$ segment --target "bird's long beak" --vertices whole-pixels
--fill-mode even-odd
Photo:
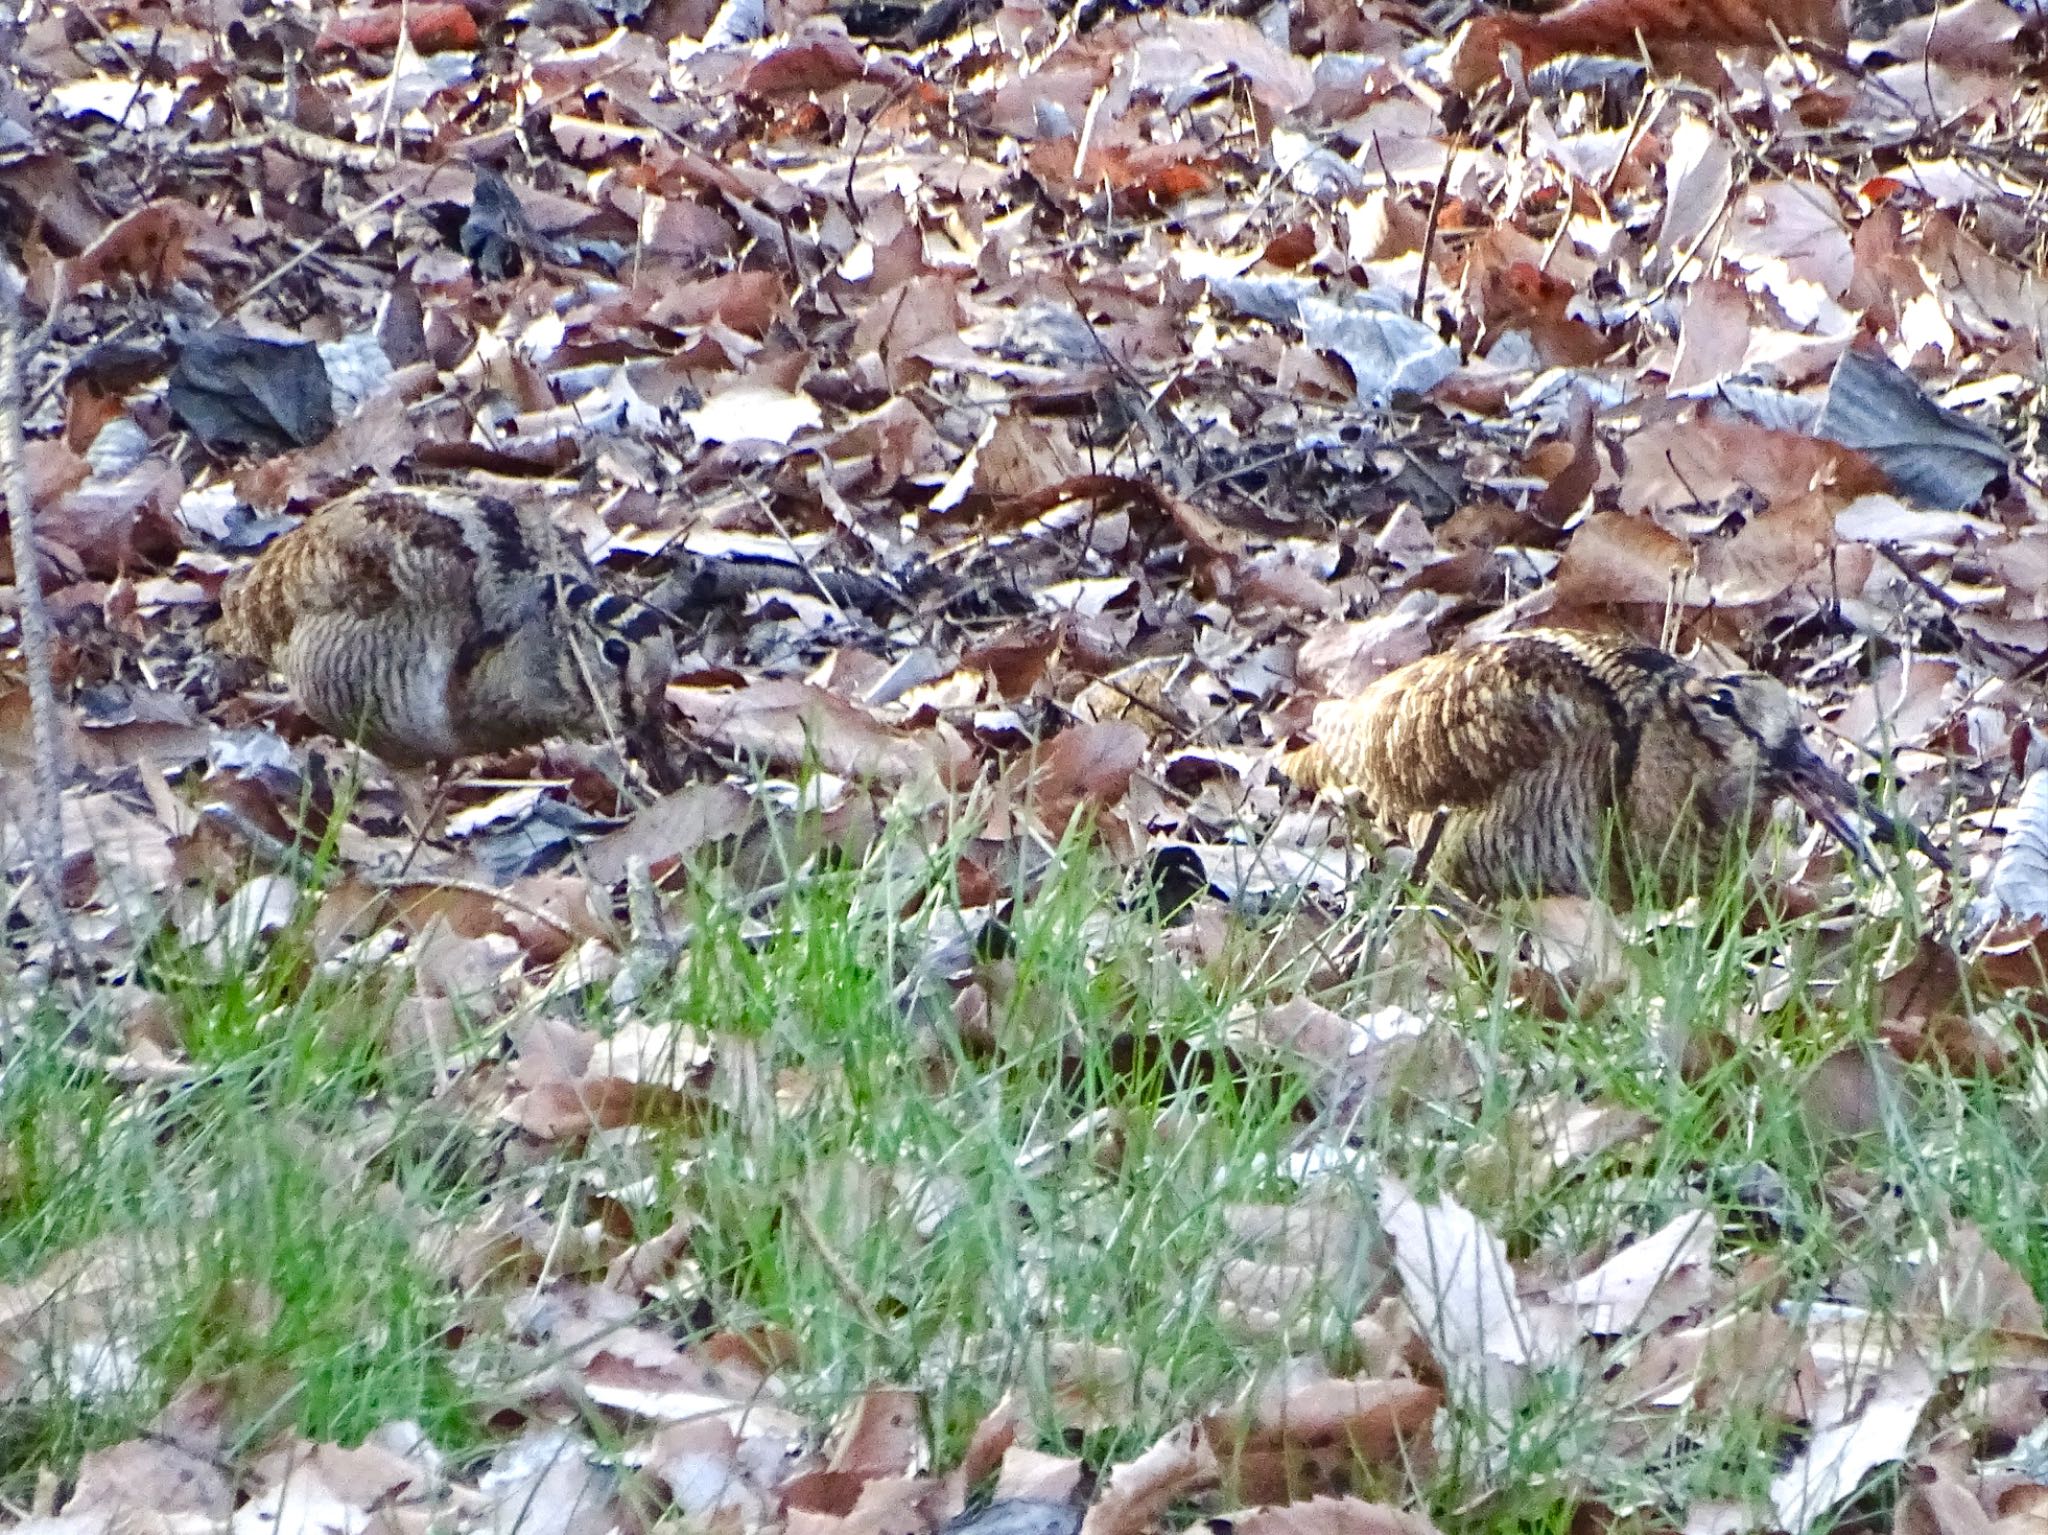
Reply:
[[[1873,872],[1882,872],[1867,841],[1847,813],[1853,809],[1882,841],[1896,847],[1904,836],[1945,873],[1951,868],[1948,858],[1914,825],[1891,818],[1849,780],[1802,741],[1792,741],[1778,755],[1773,767],[1786,792]]]

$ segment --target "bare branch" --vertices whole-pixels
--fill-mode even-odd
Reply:
[[[8,514],[22,652],[31,709],[33,766],[31,790],[27,806],[17,806],[34,876],[44,898],[51,936],[61,953],[71,953],[61,895],[62,836],[60,814],[59,720],[53,679],[51,630],[42,592],[40,567],[27,486],[22,414],[23,364],[21,337],[22,276],[8,263],[0,260],[0,475]]]

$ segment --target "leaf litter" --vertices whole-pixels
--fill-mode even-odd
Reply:
[[[2042,18],[1996,0],[1920,9],[1582,0],[1546,15],[1338,0],[1239,14],[983,3],[912,9],[768,5],[336,8],[216,17],[29,9],[14,27],[22,89],[0,93],[0,201],[41,329],[29,376],[30,488],[67,693],[63,901],[115,1007],[77,1061],[132,1094],[204,1080],[170,978],[269,976],[257,1013],[341,980],[434,1089],[408,1128],[367,1097],[337,1188],[409,1137],[444,1133],[526,1189],[412,1235],[465,1305],[446,1347],[492,1409],[487,1450],[458,1465],[404,1417],[322,1444],[270,1420],[291,1385],[206,1365],[161,1381],[122,1292],[161,1259],[141,1234],[6,1248],[0,1401],[99,1407],[154,1388],[145,1432],[0,1482],[36,1530],[122,1529],[140,1511],[271,1530],[712,1528],[925,1531],[965,1518],[972,1492],[1079,1507],[1095,1535],[1181,1526],[1417,1532],[1499,1499],[1503,1448],[1562,1377],[1589,1383],[1594,1443],[1554,1489],[1561,1507],[1639,1528],[1802,1530],[1861,1508],[1878,1467],[1904,1463],[1895,1528],[2021,1528],[2044,1506],[2042,1321],[2022,1276],[1967,1216],[1793,1307],[1773,1247],[1731,1248],[1698,1204],[1631,1213],[1613,1250],[1480,1217],[1439,1171],[1414,1190],[1365,1147],[1368,1125],[1430,1141],[1432,1117],[1528,1066],[1456,1025],[1468,949],[1387,908],[1347,928],[1373,848],[1283,791],[1272,762],[1312,705],[1438,647],[1534,620],[1614,628],[1761,666],[1803,690],[1836,742],[1982,883],[1962,949],[1902,926],[1878,978],[1881,1035],[1796,1062],[1757,1017],[1660,1019],[1681,1076],[1810,1070],[1823,1142],[1881,1135],[1903,1063],[1937,1060],[2011,1084],[2044,1005],[2039,652],[2048,648],[2041,444]],[[842,1067],[772,1065],[738,1018],[642,1013],[692,948],[760,949],[805,871],[839,865],[958,906],[897,984],[939,1077],[1003,1061],[1022,962],[1003,943],[1079,839],[1130,882],[1114,904],[1157,921],[1160,964],[1229,992],[1249,935],[1311,978],[1239,1008],[1226,1049],[1178,1051],[1127,1017],[1122,1068],[1210,1084],[1303,1083],[1285,1176],[1236,1206],[1206,1305],[1258,1359],[1157,1435],[1169,1384],[1132,1350],[1046,1320],[1044,1400],[993,1405],[945,1464],[912,1380],[840,1384],[838,1418],[815,1405],[836,1365],[795,1332],[666,1322],[702,1285],[703,1216],[673,1199],[660,1147],[763,1130],[843,1091]],[[612,579],[674,614],[682,662],[667,703],[698,780],[665,797],[638,792],[610,747],[557,743],[448,775],[442,833],[422,841],[381,765],[321,738],[280,693],[225,675],[202,635],[224,582],[263,538],[354,485],[451,481],[544,499]],[[886,1332],[901,1297],[844,1264],[876,1232],[917,1253],[961,1205],[957,1186],[874,1144],[822,1155],[778,1202],[851,1312]],[[1461,1186],[1499,1211],[1612,1177],[1624,1208],[1655,1116],[1588,1081],[1527,1081],[1499,1155],[1472,1157]],[[1515,963],[1511,1006],[1564,1031],[1627,987],[1625,947],[1602,912],[1554,910],[1531,932],[1471,935]],[[1687,1424],[1739,1409],[1779,1428],[1777,1459],[1687,1496],[1644,1491]],[[7,815],[9,1055],[56,965]],[[1017,1169],[1117,1164],[1152,1126],[1113,1104],[1043,1129]],[[1839,862],[1810,844],[1779,853],[1773,879],[1840,955],[1850,898]],[[0,619],[0,799],[26,804],[26,690],[11,611]],[[1835,1218],[1905,1230],[1897,1193],[1825,1168]],[[1745,1182],[1756,1220],[1798,1226],[1776,1172]],[[1770,987],[1827,1022],[1826,982],[1765,969]],[[1482,1461],[1432,1492],[1440,1452],[1475,1424]],[[1951,900],[1933,884],[1862,898],[1933,916]],[[1108,1462],[1073,1453],[1090,1435],[1143,1426]],[[23,1199],[33,1170],[10,1150],[0,1188]],[[602,994],[601,1028],[560,1003]]]

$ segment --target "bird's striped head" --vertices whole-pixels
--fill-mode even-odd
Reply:
[[[1896,845],[1904,836],[1945,870],[1948,861],[1917,828],[1894,820],[1813,749],[1806,735],[1800,705],[1780,683],[1754,672],[1692,678],[1685,685],[1691,724],[1730,764],[1752,764],[1753,783],[1768,795],[1788,794],[1868,867],[1878,870],[1877,860],[1850,812],[1867,824],[1880,840]]]

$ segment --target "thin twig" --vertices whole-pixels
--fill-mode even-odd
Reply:
[[[59,723],[53,677],[51,628],[44,600],[26,473],[23,421],[23,361],[21,345],[21,303],[23,280],[12,264],[0,259],[0,472],[10,528],[17,615],[31,712],[33,765],[30,800],[20,820],[34,878],[44,899],[49,934],[62,956],[76,962],[62,903]]]
[[[2039,663],[2032,652],[1978,635],[1958,620],[1964,611],[1962,603],[1910,563],[1896,542],[1884,541],[1872,545],[1878,555],[1894,568],[1908,584],[1942,610],[1960,641],[1967,647],[2008,671],[2007,680],[2018,681]]]
[[[1462,142],[1462,133],[1450,135],[1444,147],[1445,157],[1441,173],[1433,192],[1422,241],[1420,271],[1411,310],[1411,319],[1422,320],[1426,307],[1430,273],[1438,230],[1456,154]]]

